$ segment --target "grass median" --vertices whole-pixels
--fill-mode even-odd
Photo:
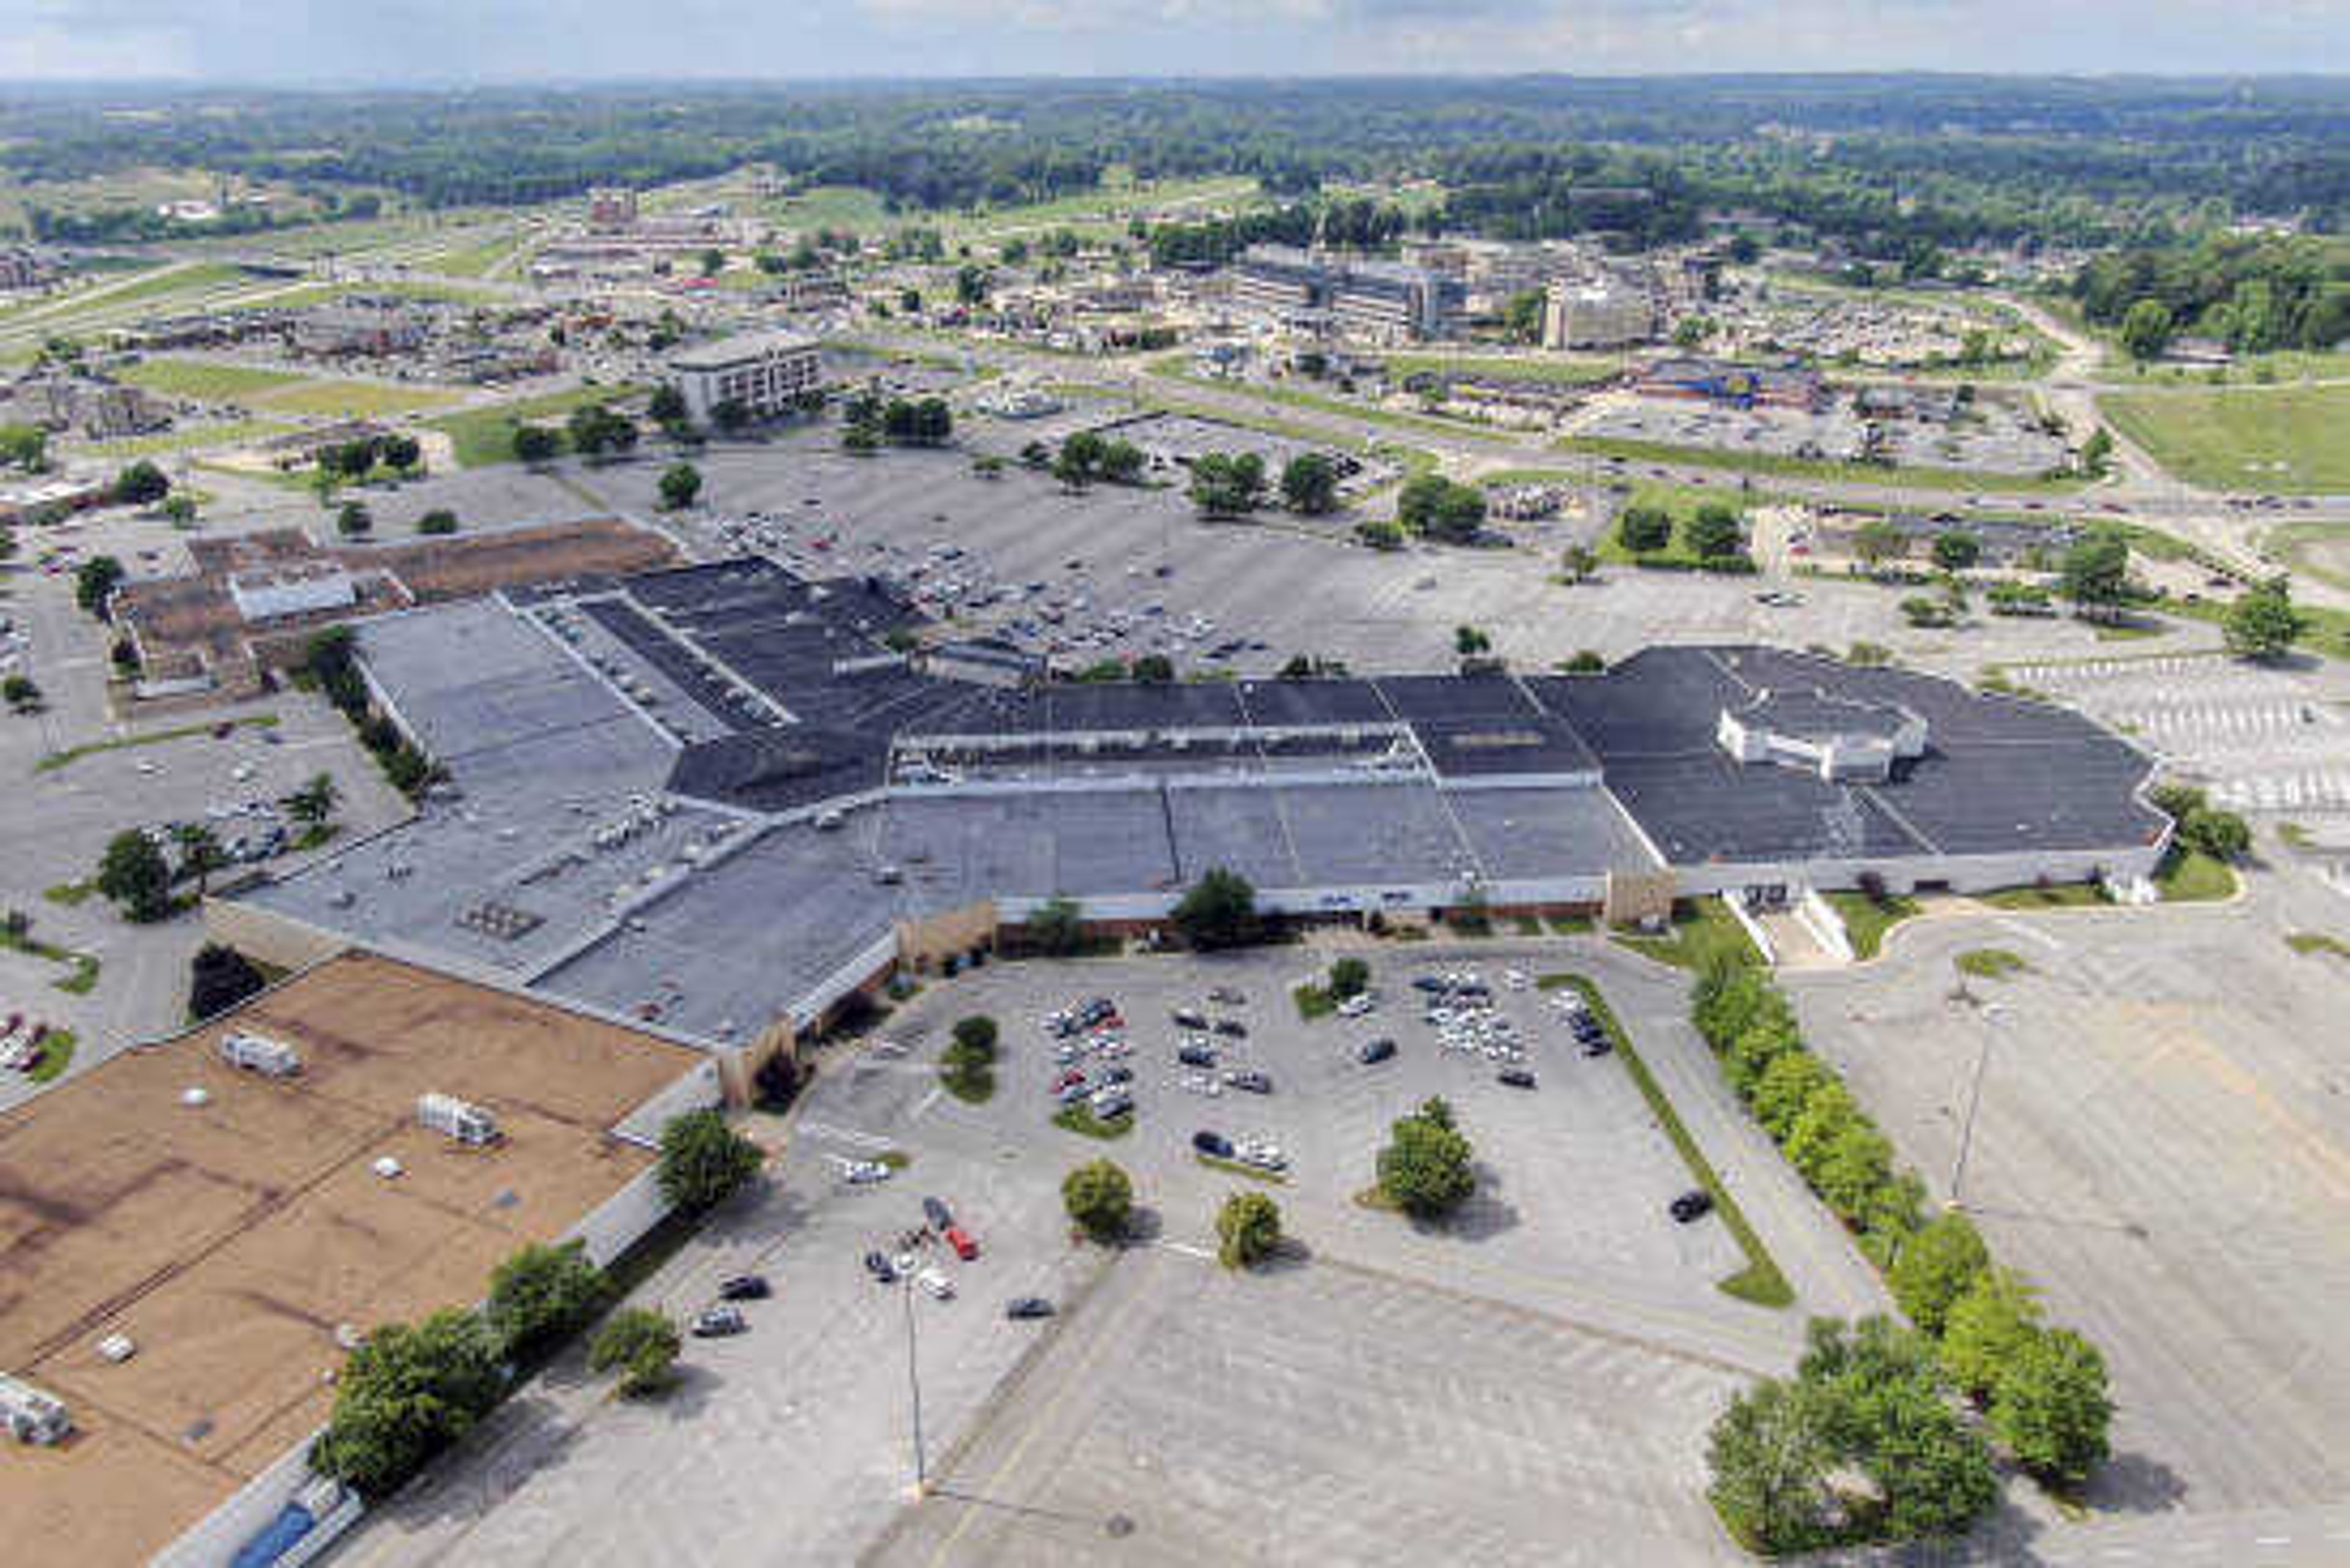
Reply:
[[[1697,1182],[1712,1199],[1716,1211],[1747,1259],[1746,1267],[1717,1282],[1717,1288],[1737,1299],[1765,1307],[1783,1308],[1794,1303],[1794,1292],[1688,1129],[1594,981],[1577,972],[1545,975],[1538,981],[1543,990],[1571,988],[1582,996],[1605,1030],[1647,1105]]]

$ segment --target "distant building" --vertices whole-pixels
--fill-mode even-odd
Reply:
[[[1818,373],[1798,367],[1752,366],[1703,358],[1666,358],[1653,361],[1638,372],[1633,389],[1648,396],[1700,399],[1744,409],[1763,406],[1793,409],[1809,412],[1823,412],[1830,401],[1828,384]]]
[[[629,228],[637,223],[639,213],[638,196],[633,190],[619,188],[598,188],[590,191],[588,198],[588,223],[593,229],[607,231]]]
[[[72,423],[85,438],[99,441],[123,439],[167,428],[172,420],[161,402],[138,387],[104,384],[82,389],[73,402]]]
[[[1648,291],[1611,280],[1587,283],[1553,283],[1546,291],[1543,331],[1544,347],[1556,349],[1614,348],[1648,341],[1655,336],[1656,321],[1652,300]]]
[[[1340,327],[1379,339],[1415,339],[1448,336],[1456,324],[1466,296],[1461,280],[1422,267],[1390,262],[1336,262],[1289,247],[1254,246],[1237,258],[1231,266],[1233,305],[1258,314],[1286,318],[1326,313]]]
[[[707,422],[715,405],[731,400],[740,403],[756,419],[787,411],[810,394],[822,392],[824,382],[820,347],[814,339],[789,333],[771,332],[739,336],[682,351],[668,361],[691,418]]]
[[[32,251],[21,248],[0,251],[0,288],[28,288],[45,286],[57,279],[57,267]]]
[[[299,351],[325,357],[381,357],[410,352],[421,346],[425,337],[425,325],[412,312],[373,306],[348,305],[325,306],[304,314],[292,324],[292,345]]]
[[[311,561],[237,572],[228,578],[229,594],[240,615],[249,623],[286,616],[351,607],[358,600],[357,587],[349,572],[338,562]]]

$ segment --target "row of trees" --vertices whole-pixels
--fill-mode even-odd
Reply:
[[[2312,236],[2257,237],[2221,233],[2178,244],[2133,248],[2095,256],[2074,275],[2070,287],[2088,321],[2119,329],[2125,349],[2140,361],[2157,358],[2178,333],[2213,338],[2243,354],[2291,348],[2324,351],[2350,338],[2350,275],[2334,242]]]
[[[1062,1189],[1066,1212],[1080,1232],[1097,1243],[1114,1244],[1125,1235],[1132,1220],[1135,1193],[1130,1175],[1106,1158],[1072,1168],[1065,1178]],[[1229,1269],[1253,1268],[1271,1258],[1279,1249],[1283,1237],[1280,1210],[1272,1199],[1261,1191],[1247,1189],[1229,1194],[1216,1218],[1220,1262]]]
[[[316,632],[306,648],[303,671],[353,725],[361,744],[374,755],[388,780],[405,794],[415,797],[443,775],[441,768],[420,748],[402,735],[397,725],[373,709],[365,681],[357,666],[355,633],[345,625]]]
[[[1804,1046],[1792,1007],[1759,968],[1726,961],[1708,966],[1692,990],[1692,1022],[1718,1055],[1727,1082],[1813,1189],[1856,1235],[1862,1251],[1880,1270],[1915,1331],[1867,1319],[1848,1338],[1840,1326],[1814,1324],[1812,1351],[1794,1380],[1767,1382],[1733,1402],[1712,1430],[1713,1498],[1728,1525],[1752,1548],[1778,1552],[1854,1540],[1905,1540],[1960,1532],[1991,1501],[1996,1490],[1981,1430],[1955,1419],[1945,1396],[1953,1388],[1977,1400],[1986,1430],[2023,1467],[2053,1483],[2077,1487],[2106,1455],[2112,1407],[2101,1358],[2078,1334],[2043,1326],[2019,1278],[1994,1266],[1972,1222],[1956,1212],[1926,1220],[1924,1184],[1914,1171],[1896,1168],[1894,1148],[1833,1069]],[[1830,1474],[1847,1467],[1870,1479],[1871,1495],[1838,1499],[1827,1486]]]
[[[1481,534],[1486,518],[1486,498],[1479,489],[1429,472],[1408,480],[1398,495],[1397,521],[1407,533],[1457,545],[1473,542]]]
[[[1711,500],[1697,506],[1678,526],[1682,545],[1690,556],[1703,563],[1730,563],[1742,556],[1745,545],[1745,529],[1737,510],[1726,504]],[[1618,519],[1618,537],[1627,550],[1638,556],[1661,553],[1670,549],[1678,525],[1669,508],[1646,502],[1627,504]]]
[[[952,437],[952,411],[944,399],[933,397],[916,400],[884,398],[870,389],[849,399],[844,406],[844,445],[852,451],[870,452],[884,444],[934,447],[945,445]]]

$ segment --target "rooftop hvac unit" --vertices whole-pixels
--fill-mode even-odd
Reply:
[[[230,1065],[274,1077],[289,1077],[300,1071],[301,1062],[297,1049],[288,1043],[242,1031],[232,1031],[220,1038],[219,1054]]]
[[[500,1135],[493,1115],[486,1109],[442,1094],[426,1093],[417,1103],[417,1118],[421,1126],[442,1133],[454,1141],[469,1147],[483,1147],[496,1141]]]
[[[0,1423],[4,1423],[8,1435],[19,1443],[53,1445],[62,1440],[74,1430],[70,1416],[65,1404],[32,1385],[6,1376],[0,1376]]]

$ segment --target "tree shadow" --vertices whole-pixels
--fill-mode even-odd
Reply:
[[[1271,1251],[1253,1267],[1253,1272],[1272,1276],[1292,1273],[1305,1270],[1315,1262],[1315,1253],[1309,1243],[1295,1236],[1284,1235]]]
[[[2154,1513],[2173,1511],[2184,1501],[2189,1489],[2183,1478],[2163,1461],[2143,1452],[2116,1453],[2097,1469],[2085,1492],[2085,1500],[2094,1509],[2138,1513]]]
[[[565,1463],[579,1439],[579,1427],[567,1423],[555,1401],[527,1392],[507,1401],[463,1442],[440,1456],[382,1508],[415,1528],[478,1520],[539,1474]]]
[[[1503,1179],[1492,1168],[1481,1161],[1472,1166],[1478,1181],[1475,1191],[1448,1216],[1412,1219],[1413,1229],[1423,1235],[1444,1236],[1470,1242],[1481,1242],[1515,1228],[1522,1222],[1519,1210],[1497,1195]]]
[[[1129,1247],[1148,1247],[1155,1244],[1164,1233],[1165,1226],[1164,1218],[1158,1210],[1149,1206],[1138,1204],[1130,1210],[1121,1239],[1121,1244]]]

